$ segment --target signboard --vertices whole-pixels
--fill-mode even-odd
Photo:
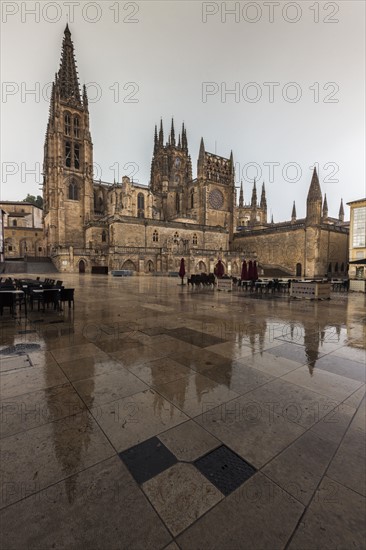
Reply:
[[[217,277],[216,281],[218,290],[227,291],[232,291],[232,279],[218,279]]]

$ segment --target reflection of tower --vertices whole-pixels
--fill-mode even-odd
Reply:
[[[53,434],[53,444],[57,461],[61,466],[64,473],[66,493],[70,504],[74,502],[76,494],[77,475],[70,475],[79,470],[78,466],[82,459],[83,455],[87,450],[90,443],[90,434],[93,427],[93,421],[91,416],[87,413],[85,409],[81,412],[77,404],[70,401],[69,402],[61,403],[59,407],[65,407],[68,416],[61,421],[52,422]],[[87,365],[84,362],[85,375],[90,381],[88,388],[89,392],[85,397],[90,409],[94,401],[94,377],[95,369],[94,364]],[[51,414],[55,407],[54,394],[52,390],[46,391],[46,398],[49,410]],[[51,387],[54,377],[52,373],[53,366],[50,364],[45,366],[45,377],[47,383],[48,379]],[[59,409],[56,405],[56,413]],[[70,437],[72,437],[72,441],[70,445]]]
[[[179,383],[174,384],[174,390],[170,398],[182,411],[186,400],[186,395],[189,379],[192,377],[186,376],[179,380]],[[156,387],[162,383],[160,378],[162,370],[162,366],[160,360],[150,363],[149,366],[151,370],[151,386]],[[154,411],[161,412],[166,404],[166,400],[161,397],[157,392],[154,399]],[[173,404],[171,407],[171,418],[174,410]],[[169,361],[169,358],[165,358],[161,361]]]

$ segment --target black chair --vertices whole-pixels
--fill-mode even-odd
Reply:
[[[62,288],[60,294],[60,299],[61,303],[63,303],[67,301],[68,303],[69,309],[71,306],[71,301],[74,309],[74,289],[66,289]]]
[[[10,292],[0,292],[0,314],[3,315],[3,308],[5,307],[9,307],[11,315],[14,311],[14,294]]]
[[[41,300],[43,303],[43,310],[45,310],[45,306],[49,307],[49,304],[53,304],[53,306],[55,310],[60,308],[60,291],[56,289],[45,289],[43,293],[39,295],[42,296]]]
[[[63,281],[57,280],[56,283],[56,287],[62,287],[63,283]]]

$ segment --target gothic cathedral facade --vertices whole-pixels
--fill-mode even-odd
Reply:
[[[60,67],[53,82],[48,122],[44,150],[44,233],[46,250],[59,271],[79,271],[96,272],[125,269],[141,274],[154,272],[167,273],[178,271],[181,257],[186,258],[186,272],[211,272],[220,257],[228,274],[239,275],[243,258],[262,260],[261,255],[274,235],[288,238],[304,227],[309,232],[305,252],[308,248],[315,258],[312,264],[306,259],[307,268],[301,275],[317,275],[325,266],[319,261],[321,224],[340,235],[346,235],[347,231],[340,221],[323,217],[320,185],[311,184],[313,198],[308,210],[308,220],[292,220],[281,224],[267,223],[267,205],[265,188],[263,183],[259,203],[254,182],[250,204],[244,204],[243,186],[237,204],[233,152],[226,158],[207,152],[202,138],[197,163],[197,178],[192,177],[192,161],[189,152],[187,130],[183,124],[177,134],[173,119],[166,140],[162,121],[155,127],[150,181],[148,187],[135,183],[125,176],[120,182],[107,183],[93,180],[93,145],[90,130],[88,98],[85,86],[80,90],[70,29],[66,26],[63,41]],[[289,261],[281,261],[271,252],[262,264],[285,265],[285,273],[295,275],[304,252],[298,250]],[[319,251],[314,256],[313,246]]]

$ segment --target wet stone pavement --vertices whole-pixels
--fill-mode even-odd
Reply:
[[[28,319],[18,313],[15,318],[3,311],[0,336],[1,398],[1,547],[7,550],[36,549],[208,549],[333,549],[365,549],[365,297],[360,294],[334,294],[329,302],[291,301],[287,295],[254,297],[238,291],[230,293],[179,286],[177,279],[63,275],[65,286],[75,288],[75,308],[62,311],[29,312]]]

